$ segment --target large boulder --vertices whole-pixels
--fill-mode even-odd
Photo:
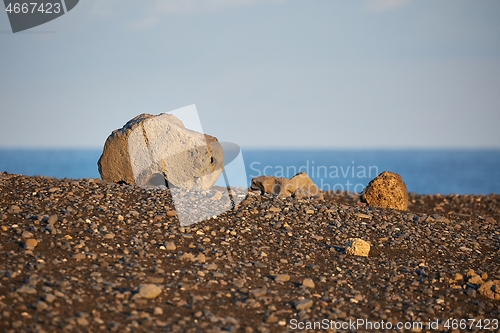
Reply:
[[[363,191],[360,196],[360,200],[371,206],[400,210],[408,210],[408,193],[406,185],[400,175],[392,172],[384,171],[371,181]]]
[[[259,191],[263,194],[266,193],[278,196],[282,198],[293,196],[298,198],[318,196],[321,200],[323,197],[321,191],[305,172],[301,172],[290,179],[271,176],[260,176],[252,179],[251,189]]]
[[[206,190],[213,186],[223,171],[223,148],[215,137],[187,129],[181,121],[173,115],[167,114],[154,115],[146,114],[141,114],[128,122],[120,129],[113,131],[105,143],[102,155],[98,162],[98,168],[102,179],[110,182],[143,185],[166,185],[167,180],[169,186],[187,189],[196,188]]]

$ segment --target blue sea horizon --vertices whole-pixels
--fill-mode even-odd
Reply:
[[[296,149],[248,149],[242,148],[247,176],[247,184],[231,184],[242,187],[249,186],[251,179],[261,175],[271,175],[288,178],[301,171],[305,171],[320,188],[324,190],[359,192],[375,177],[381,172],[390,171],[400,174],[407,185],[409,191],[421,194],[476,194],[485,195],[493,193],[500,194],[500,150],[489,149],[473,150],[444,149],[438,150],[338,150],[328,149],[318,150]],[[97,163],[103,149],[0,149],[0,171],[31,176],[44,176],[75,179],[86,178],[99,178]]]

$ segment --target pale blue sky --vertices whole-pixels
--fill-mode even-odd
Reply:
[[[22,33],[12,34],[5,11],[0,14],[0,147],[101,147],[110,132],[141,112],[157,114],[196,103],[205,132],[244,147],[363,148],[500,148],[500,0],[368,0],[358,1],[310,0],[82,0],[73,10],[60,18]]]

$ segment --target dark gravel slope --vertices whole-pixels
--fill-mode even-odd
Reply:
[[[500,301],[486,297],[480,290],[481,283],[500,279],[500,196],[423,196],[410,194],[410,211],[404,212],[366,207],[354,195],[326,193],[325,199],[287,200],[250,194],[236,209],[213,219],[185,228],[179,226],[168,191],[152,190],[91,180],[65,180],[4,174],[0,175],[0,332],[91,332],[106,331],[127,332],[154,331],[177,332],[282,332],[323,319],[341,322],[365,319],[374,323],[421,322],[438,321],[440,331],[453,331],[450,319],[474,319],[475,327],[459,330],[486,331],[477,325],[479,318],[483,323],[500,319]],[[353,236],[372,243],[369,257],[348,256],[344,252],[344,244]],[[368,331],[365,327],[357,327],[359,332]],[[500,332],[498,327],[489,331]]]

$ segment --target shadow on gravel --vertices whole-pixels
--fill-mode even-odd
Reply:
[[[336,252],[337,251],[338,253],[345,254],[345,249],[344,247],[336,246],[332,246],[333,250],[334,248]]]

